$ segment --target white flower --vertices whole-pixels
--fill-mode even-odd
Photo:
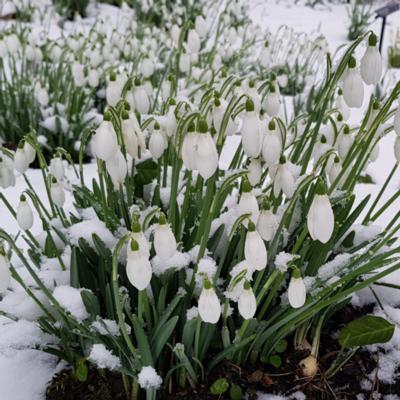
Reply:
[[[350,109],[347,105],[344,99],[343,94],[343,90],[341,89],[339,89],[337,98],[336,99],[335,104],[342,116],[343,116],[344,120],[348,120],[350,116]]]
[[[117,79],[115,72],[111,72],[109,81],[108,82],[106,90],[106,96],[107,104],[111,105],[111,106],[115,107],[121,98],[123,87],[123,83],[121,79]]]
[[[140,68],[141,72],[144,77],[145,78],[149,78],[154,72],[154,64],[151,59],[147,58],[144,58],[141,62]]]
[[[191,29],[188,33],[187,44],[187,48],[191,54],[196,54],[199,52],[201,43],[200,40],[199,36],[195,30]]]
[[[198,15],[195,20],[195,30],[200,38],[204,38],[207,34],[207,26],[206,22],[203,17],[204,16]]]
[[[13,165],[13,161],[9,159],[8,155],[3,154],[0,158],[0,187],[4,188],[4,189],[15,185],[15,178]]]
[[[338,156],[335,156],[332,164],[328,172],[329,178],[329,180],[331,184],[335,181],[339,174],[341,170],[340,159]]]
[[[276,231],[278,227],[279,223],[277,216],[276,216],[269,207],[266,209],[262,209],[259,216],[257,223],[257,229],[259,233],[263,240],[267,241],[271,241],[275,235]]]
[[[282,150],[281,140],[276,129],[276,125],[275,121],[271,120],[268,125],[268,130],[264,136],[262,150],[262,155],[265,162],[271,167],[278,163]]]
[[[296,268],[292,273],[287,292],[288,296],[289,304],[294,308],[299,308],[303,306],[305,302],[306,298],[306,288],[303,280],[301,276],[300,271]]]
[[[214,324],[218,322],[221,314],[221,306],[218,297],[215,292],[213,288],[207,278],[206,279],[202,291],[199,298],[198,304],[198,308],[199,314],[203,322],[210,323]]]
[[[149,142],[149,150],[151,154],[154,159],[159,159],[162,155],[168,146],[168,144],[167,140],[164,135],[161,131],[158,122],[156,122],[154,126],[154,130],[150,137]]]
[[[115,187],[117,187],[123,183],[125,179],[127,172],[127,163],[121,151],[118,149],[114,155],[106,161],[106,169],[110,176]]]
[[[264,102],[264,106],[267,113],[270,117],[274,117],[275,116],[279,113],[280,107],[280,97],[277,89],[275,85],[276,84],[271,84],[270,87],[270,91],[266,94]]]
[[[197,162],[195,155],[197,143],[197,139],[199,135],[198,133],[192,131],[188,131],[183,140],[182,147],[182,161],[186,168],[190,171],[197,169]]]
[[[91,69],[88,74],[88,84],[93,88],[95,88],[99,86],[99,79],[100,81],[99,72],[95,69]]]
[[[63,161],[61,157],[62,156],[57,156],[53,158],[52,158],[50,162],[49,168],[49,172],[59,180],[63,179],[65,175],[65,170]]]
[[[400,162],[400,136],[397,136],[395,141],[394,150],[395,157],[397,162]]]
[[[134,239],[132,238],[127,248],[127,263],[126,270],[127,276],[131,284],[138,290],[144,290],[149,284],[151,280],[152,274],[152,270],[148,255],[143,251],[141,251],[139,243]]]
[[[142,86],[140,80],[136,79],[135,82],[135,86],[133,90],[133,96],[135,105],[135,109],[141,114],[146,114],[149,112],[150,106],[150,102],[146,91],[143,85]]]
[[[374,85],[380,82],[382,74],[382,58],[377,46],[377,38],[375,34],[371,33],[369,37],[369,41],[368,46],[364,55],[361,60],[360,66],[360,70],[362,78],[366,84],[370,85]]]
[[[180,28],[175,24],[174,24],[171,29],[171,32],[170,30],[172,40],[175,45],[178,45],[180,33]]]
[[[295,190],[295,180],[293,175],[287,162],[285,157],[281,155],[279,163],[277,167],[275,177],[274,175],[273,192],[275,197],[278,197],[281,191],[289,198],[292,197]]]
[[[364,95],[364,85],[360,75],[356,68],[356,60],[352,57],[349,62],[348,70],[344,79],[343,86],[343,93],[344,99],[350,108],[359,108],[362,106]]]
[[[26,172],[29,167],[29,161],[27,156],[23,147],[23,145],[19,145],[17,149],[14,156],[14,166],[16,170],[22,174]]]
[[[245,258],[250,267],[258,271],[262,270],[266,267],[267,263],[267,251],[263,240],[260,235],[255,229],[255,225],[251,220],[248,224],[248,230],[245,241],[244,252]]]
[[[33,162],[34,161],[36,156],[36,152],[34,148],[29,142],[25,141],[24,143],[24,147],[23,148],[25,153],[25,157],[27,158],[29,164]]]
[[[9,268],[10,267],[8,258],[5,254],[4,250],[0,247],[0,293],[2,293],[6,291],[10,284],[11,278],[11,274]]]
[[[113,125],[111,121],[111,116],[107,111],[104,115],[104,119],[96,130],[96,132],[92,139],[91,144],[91,148],[94,156],[106,161],[114,156],[117,151],[119,147],[116,134]]]
[[[251,217],[250,217],[254,224],[258,222],[257,221],[259,216],[259,208],[257,200],[255,196],[252,191],[250,183],[247,180],[243,182],[242,191],[238,205],[238,214],[241,215],[247,214],[251,214]],[[248,222],[244,220],[244,225],[247,226]]]
[[[394,117],[394,130],[397,135],[400,136],[400,104],[399,104]]]
[[[241,131],[241,138],[243,150],[246,156],[254,158],[258,157],[260,153],[261,149],[262,142],[262,138],[260,122],[258,115],[254,110],[254,104],[252,100],[248,99],[246,102],[246,111],[243,120]]]
[[[334,228],[334,216],[332,208],[323,183],[318,181],[315,191],[315,194],[307,216],[307,225],[310,235],[313,240],[318,240],[323,243],[327,243],[331,238]]]
[[[161,214],[157,225],[154,231],[154,248],[157,254],[161,259],[165,261],[172,257],[176,251],[177,246],[175,237],[173,233],[169,224],[167,224],[164,214]]]
[[[65,195],[64,191],[62,187],[57,181],[55,177],[53,177],[50,190],[52,200],[58,207],[62,207],[64,205],[65,201]]]
[[[20,202],[17,208],[16,218],[19,226],[22,230],[28,230],[32,228],[33,224],[33,213],[31,208],[27,202],[25,196],[21,194],[20,201]]]
[[[141,370],[138,375],[138,382],[141,388],[144,389],[157,389],[161,386],[162,382],[162,378],[159,376],[154,368],[150,366],[144,366]]]
[[[197,136],[196,144],[195,149],[195,160],[196,168],[199,172],[199,173],[205,181],[214,174],[218,167],[218,155],[215,143],[211,136],[209,132],[205,132],[200,127],[200,132]]]
[[[85,82],[85,78],[84,69],[83,65],[78,62],[74,62],[71,67],[71,69],[75,85],[78,87],[80,87],[84,86]]]
[[[350,130],[348,125],[344,125],[343,130],[339,135],[338,142],[337,144],[338,148],[339,156],[344,160],[348,154],[353,143],[353,138],[351,134],[350,135]]]
[[[260,63],[263,68],[268,68],[270,64],[271,60],[271,52],[269,48],[269,44],[268,41],[266,41],[263,48],[262,49],[259,57]]]
[[[248,179],[251,185],[255,186],[259,183],[262,176],[262,167],[260,159],[252,158],[248,166],[249,173],[248,174]]]
[[[248,281],[244,282],[244,287],[238,301],[238,308],[239,312],[244,319],[250,319],[254,317],[257,308],[256,299],[253,291]]]
[[[190,70],[190,66],[191,62],[189,54],[185,53],[187,52],[182,52],[179,59],[179,69],[182,73],[186,73]]]

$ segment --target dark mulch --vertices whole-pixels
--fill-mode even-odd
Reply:
[[[217,378],[225,377],[229,382],[241,386],[243,393],[248,393],[249,399],[254,399],[257,391],[272,393],[289,396],[297,391],[303,392],[309,400],[327,400],[334,399],[347,400],[356,399],[356,395],[362,393],[365,399],[373,399],[377,393],[384,394],[400,394],[400,380],[393,385],[384,385],[375,378],[370,389],[364,390],[361,386],[361,382],[374,372],[379,365],[378,355],[371,354],[366,351],[359,351],[333,378],[325,379],[324,372],[328,369],[335,358],[339,349],[337,341],[331,337],[330,333],[337,330],[346,323],[356,318],[361,313],[368,313],[370,309],[356,310],[351,307],[346,307],[334,316],[331,320],[322,336],[320,349],[321,353],[318,361],[319,371],[313,378],[304,378],[299,367],[299,362],[309,355],[309,350],[297,351],[289,347],[283,357],[282,367],[277,368],[264,364],[242,368],[227,360],[209,375],[206,384],[198,386],[195,390],[189,388],[183,389],[174,387],[171,393],[160,393],[158,398],[162,400],[217,400],[230,399],[230,395],[218,396],[210,394],[210,387]],[[83,383],[76,381],[68,370],[55,377],[49,386],[46,395],[46,400],[112,400],[126,399],[121,378],[116,374],[91,370],[87,382]]]

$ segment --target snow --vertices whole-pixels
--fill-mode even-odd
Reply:
[[[111,351],[107,350],[103,344],[94,344],[92,348],[88,357],[89,360],[95,364],[98,368],[103,369],[115,370],[121,367],[120,359],[117,356],[113,355]]]
[[[64,309],[71,313],[72,316],[77,319],[77,321],[81,322],[89,317],[89,315],[84,305],[81,295],[82,290],[68,286],[57,286],[53,293],[54,297]],[[89,289],[85,289],[86,291]]]
[[[144,366],[146,367],[143,367],[138,375],[138,381],[141,388],[146,389],[152,388],[156,388],[156,389],[160,387],[162,383],[162,379],[157,373],[153,367],[149,366]]]

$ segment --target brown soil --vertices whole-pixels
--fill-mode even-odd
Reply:
[[[360,314],[360,310],[348,307],[333,317],[322,336],[321,352],[318,364],[319,370],[313,378],[303,378],[298,362],[309,355],[309,351],[296,351],[290,347],[282,357],[283,361],[281,368],[277,368],[264,364],[244,369],[227,360],[209,375],[206,383],[195,390],[188,388],[184,390],[176,388],[170,393],[160,393],[157,398],[163,400],[226,400],[230,399],[229,393],[221,396],[212,395],[209,388],[216,379],[223,377],[227,378],[228,382],[238,385],[242,388],[243,393],[247,393],[249,400],[257,398],[254,394],[258,391],[289,396],[298,391],[304,392],[307,400],[327,400],[334,399],[347,400],[356,399],[357,394],[363,394],[365,399],[374,399],[377,394],[395,394],[400,395],[400,380],[393,385],[384,385],[375,378],[372,383],[372,387],[367,390],[363,389],[361,383],[379,367],[379,356],[360,350],[333,378],[327,379],[324,374],[331,364],[339,350],[337,342],[328,332],[332,333],[347,322],[355,318]],[[70,372],[66,371],[55,377],[49,386],[46,395],[46,400],[111,400],[126,399],[121,378],[116,374],[91,370],[87,382],[83,383],[76,381]],[[371,310],[363,310],[364,313]]]

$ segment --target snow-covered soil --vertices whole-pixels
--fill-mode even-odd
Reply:
[[[25,320],[15,323],[0,315],[0,400],[43,400],[46,384],[61,367],[54,357],[32,348],[39,347],[45,338],[34,323]],[[326,36],[331,51],[347,42],[346,36],[348,21],[346,6],[338,5],[320,6],[314,9],[301,5],[294,5],[294,0],[265,0],[257,2],[252,10],[252,18],[263,27],[268,27],[273,33],[282,23],[292,27],[297,31],[312,32],[319,31]],[[376,195],[395,162],[393,153],[394,135],[389,135],[380,142],[380,155],[377,161],[369,165],[368,172],[374,180],[375,184],[365,184],[357,186],[357,195],[360,199],[368,194]],[[394,322],[400,325],[400,311],[394,308],[400,304],[399,291],[382,288],[377,290],[378,296],[387,309],[382,312]],[[387,346],[387,357],[380,361],[383,369],[381,378],[385,379],[393,376],[391,369],[396,364],[393,359],[400,363],[400,331],[397,327],[392,343]],[[2,191],[12,206],[17,207],[21,192],[27,187],[23,177],[19,176],[15,187]],[[16,223],[2,202],[0,205],[0,225],[10,234],[15,234],[19,231]],[[386,48],[396,27],[400,27],[400,12],[389,17],[384,47]],[[45,193],[39,170],[28,170],[27,176],[38,192]],[[398,172],[389,184],[387,191],[380,203],[382,204],[400,188],[400,175]],[[372,293],[367,290],[355,299],[361,304],[372,297]],[[378,223],[385,226],[393,215],[388,211],[382,215]],[[96,168],[92,163],[84,168],[90,182]],[[385,279],[393,283],[400,284],[400,271]],[[37,218],[32,233],[39,233],[41,227]],[[379,35],[380,21],[375,21],[371,26]],[[265,395],[259,398],[271,400],[279,397]],[[69,197],[66,203],[67,209],[73,206]],[[29,310],[32,304],[17,305]],[[398,201],[393,209],[400,209],[400,201]],[[358,115],[352,115],[355,121]],[[13,303],[7,305],[13,308]]]

